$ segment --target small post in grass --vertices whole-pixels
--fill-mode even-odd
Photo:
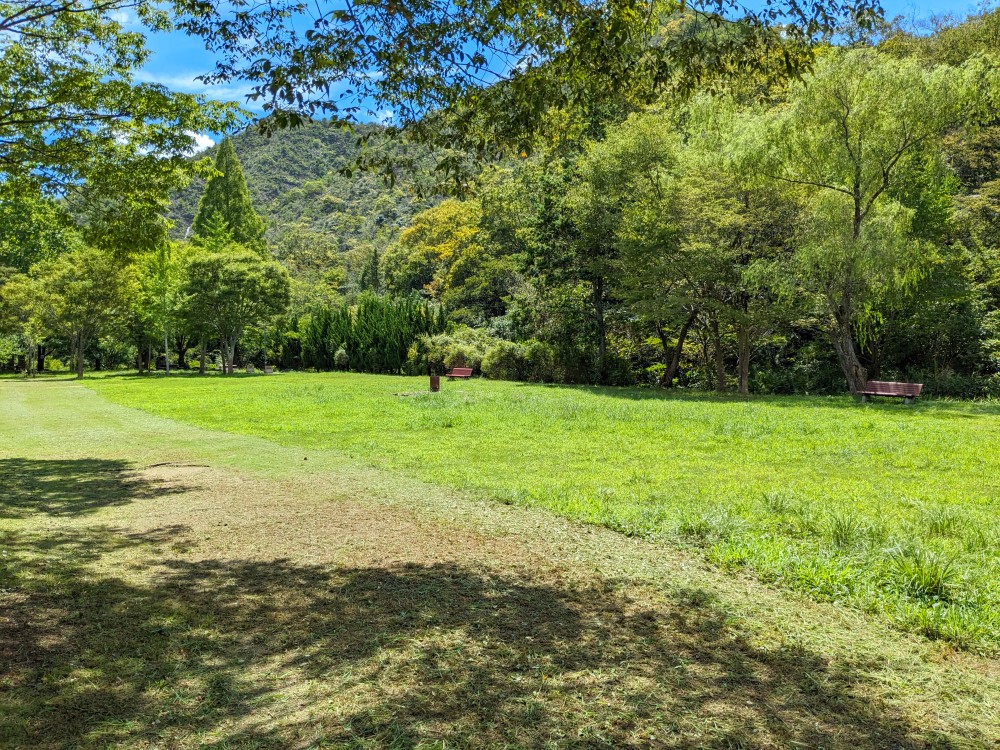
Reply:
[[[431,374],[430,377],[430,392],[438,392],[440,389],[440,376]]]

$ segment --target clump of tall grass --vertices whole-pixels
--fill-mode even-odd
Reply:
[[[847,549],[856,546],[862,536],[865,529],[864,525],[858,516],[850,512],[840,513],[835,512],[830,515],[829,536],[834,546],[841,549]]]
[[[859,574],[844,557],[815,556],[817,557],[798,557],[791,562],[785,576],[797,589],[802,590],[821,600],[846,600],[852,596]]]
[[[763,501],[766,508],[774,514],[782,515],[788,513],[792,508],[791,496],[787,493],[778,491],[780,492],[767,492],[763,493]]]
[[[890,551],[889,555],[894,579],[902,591],[916,598],[950,601],[957,592],[961,578],[960,571],[953,560],[933,551],[912,547],[899,547]]]
[[[905,630],[923,635],[929,638],[946,641],[962,647],[972,647],[979,641],[986,639],[990,635],[982,623],[978,612],[965,605],[941,601],[936,601],[928,605],[907,601],[902,601],[897,604],[893,618],[898,626]]]
[[[706,512],[690,511],[682,511],[677,527],[677,532],[679,536],[701,546],[709,546],[730,540],[743,528],[744,522],[727,510],[722,508],[716,508]]]
[[[928,535],[939,536],[952,536],[960,532],[966,524],[966,519],[958,510],[950,506],[938,505],[927,510],[922,516],[921,523]]]
[[[883,544],[889,536],[888,528],[882,523],[865,519],[857,513],[849,511],[842,512],[834,511],[829,514],[826,532],[833,546],[841,550],[847,550]]]

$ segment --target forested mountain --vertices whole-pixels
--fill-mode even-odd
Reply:
[[[354,164],[362,147],[358,143],[360,135],[379,133],[377,126],[367,126],[351,132],[328,122],[313,122],[299,128],[279,131],[269,137],[251,129],[234,136],[232,142],[245,174],[255,208],[267,222],[267,240],[272,247],[279,248],[290,232],[312,231],[327,234],[344,252],[358,240],[370,240],[405,227],[415,213],[429,206],[432,201],[418,196],[412,174],[402,173],[391,187],[380,173],[354,171],[349,177],[340,171]],[[204,180],[196,180],[184,190],[173,196],[169,218],[174,222],[172,236],[181,240],[188,233],[205,186]],[[370,148],[401,148],[395,144],[378,144],[373,140]],[[216,157],[216,146],[198,155]]]

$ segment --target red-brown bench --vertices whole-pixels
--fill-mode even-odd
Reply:
[[[445,373],[449,381],[457,378],[461,378],[463,379],[472,377],[473,372],[473,368],[458,368],[456,367]]]
[[[923,384],[882,381],[868,381],[859,394],[863,403],[871,396],[899,397],[904,399],[904,403],[909,404],[920,395]]]

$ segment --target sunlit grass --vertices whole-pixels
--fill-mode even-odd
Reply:
[[[826,600],[842,601],[883,615],[902,627],[973,648],[1000,649],[1000,564],[996,512],[1000,483],[1000,407],[925,401],[909,407],[895,402],[859,405],[847,398],[718,398],[637,390],[533,386],[480,380],[446,383],[440,394],[427,393],[425,379],[350,375],[285,374],[274,377],[104,378],[86,383],[113,401],[204,427],[254,435],[304,449],[334,449],[373,465],[512,502],[545,507],[563,515],[628,533],[699,547],[719,565],[750,568],[764,578]]]

